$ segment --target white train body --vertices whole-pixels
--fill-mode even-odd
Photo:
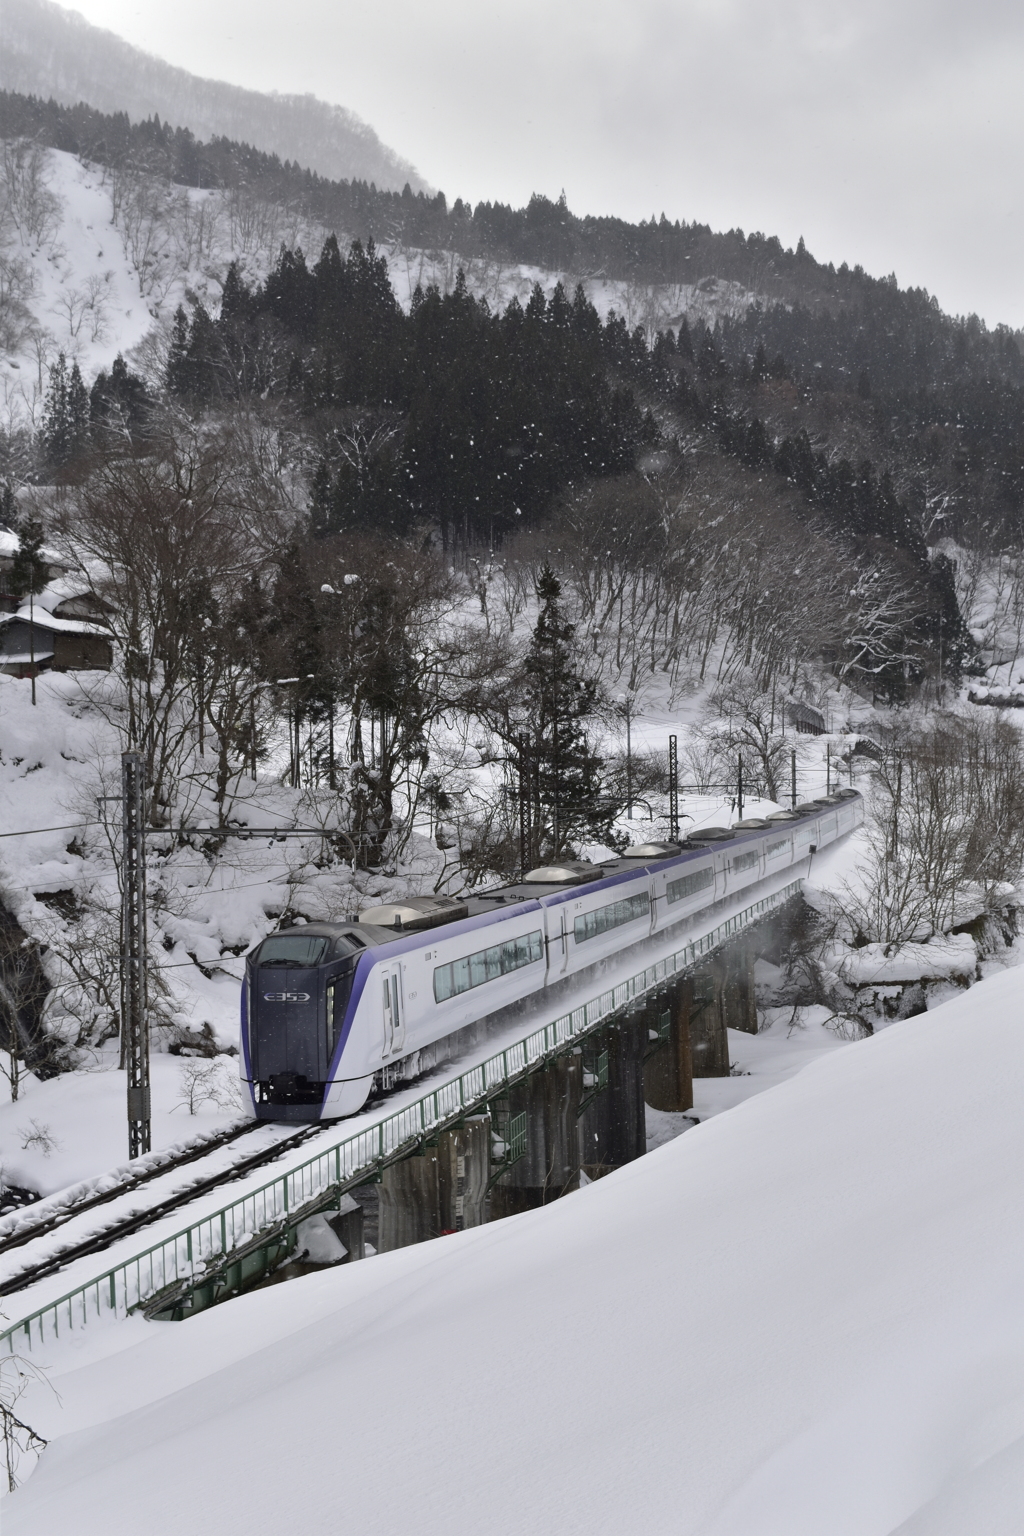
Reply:
[[[240,1071],[254,1118],[299,1121],[339,1118],[360,1108],[374,1086],[419,1073],[471,1038],[473,1030],[552,986],[571,1001],[572,978],[589,972],[653,936],[670,932],[706,910],[791,868],[864,821],[861,795],[847,790],[767,822],[731,829],[718,841],[694,842],[651,857],[627,857],[597,867],[573,866],[531,873],[526,880],[461,904],[423,899],[362,915],[359,923],[309,924],[270,936],[249,955],[243,986]]]

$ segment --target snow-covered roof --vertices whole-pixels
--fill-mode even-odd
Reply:
[[[22,606],[16,613],[0,615],[0,627],[7,626],[19,621],[38,629],[53,632],[86,634],[102,636],[109,639],[109,631],[103,626],[82,621],[58,618],[36,605],[33,612],[24,602]]]
[[[0,525],[0,560],[9,560],[13,558],[19,546],[19,538],[17,533]],[[47,546],[42,546],[40,550],[40,556],[49,566],[57,566],[63,571],[67,569],[67,561],[54,550]]]

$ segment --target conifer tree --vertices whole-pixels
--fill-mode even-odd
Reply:
[[[144,381],[129,370],[120,352],[113,362],[109,375],[104,369],[99,373],[90,392],[90,415],[92,423],[118,430],[131,432],[138,429],[144,424],[151,403]]]
[[[88,438],[90,411],[89,394],[84,384],[77,360],[72,366],[68,384],[68,414],[71,438],[71,458],[84,448]]]
[[[12,593],[18,599],[41,592],[49,580],[49,568],[42,555],[43,531],[42,525],[37,519],[25,518],[18,523],[18,545],[13,557],[9,581]]]
[[[545,565],[535,588],[541,608],[516,691],[522,714],[528,724],[526,758],[517,765],[532,798],[533,859],[561,857],[579,837],[608,838],[613,812],[600,804],[602,759],[592,750],[585,725],[597,705],[598,683],[582,672],[575,646],[575,628],[566,618],[561,601],[561,584],[552,570]]]
[[[17,520],[17,506],[13,488],[10,482],[4,482],[0,489],[0,527],[12,532],[15,531]]]
[[[76,360],[69,372],[63,351],[55,364],[50,367],[49,385],[44,406],[42,441],[48,465],[54,469],[62,469],[84,448],[88,437],[90,408],[89,398]]]
[[[189,321],[183,306],[179,305],[173,319],[172,331],[165,376],[168,390],[174,395],[185,396],[190,392],[190,382],[191,368],[189,356]]]

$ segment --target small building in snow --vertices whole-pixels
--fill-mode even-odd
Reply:
[[[27,605],[14,614],[0,614],[0,671],[19,677],[28,677],[34,671],[110,670],[113,661],[112,644],[109,632],[95,623],[57,617],[35,607],[31,613]]]

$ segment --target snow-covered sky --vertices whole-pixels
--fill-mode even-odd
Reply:
[[[1024,239],[1024,180],[1018,172],[1024,136],[1024,6],[1012,0],[766,0],[433,0],[390,0],[385,6],[347,0],[179,0],[172,6],[128,0],[76,0],[87,19],[184,68],[254,88],[309,92],[354,109],[446,195],[524,202],[535,189],[556,197],[563,187],[574,210],[638,218],[659,214],[777,234],[790,246],[802,235],[818,259],[854,262],[932,291],[947,309],[1024,326],[1019,250]]]

